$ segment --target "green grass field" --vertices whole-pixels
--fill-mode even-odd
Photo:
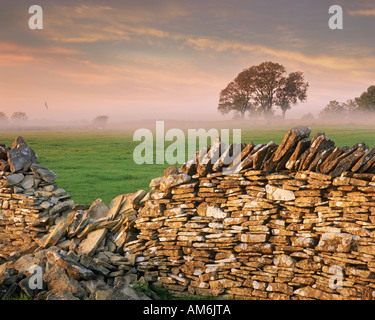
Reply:
[[[22,135],[31,148],[38,154],[38,162],[56,172],[57,177],[56,183],[72,195],[76,203],[89,204],[100,197],[107,204],[119,194],[133,192],[142,189],[149,190],[148,186],[151,179],[163,175],[163,171],[169,164],[136,165],[133,160],[133,152],[135,147],[140,142],[133,142],[133,132],[109,130],[103,131],[42,131],[0,132],[0,142],[10,146],[17,135]],[[375,146],[375,127],[365,126],[344,126],[312,126],[311,138],[316,132],[323,132],[339,146],[350,145],[363,141],[370,147]],[[278,145],[291,126],[246,128],[242,128],[242,141],[247,143],[251,140],[255,143],[267,143],[272,140]]]

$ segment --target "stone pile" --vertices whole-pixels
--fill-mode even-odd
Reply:
[[[18,137],[13,143],[12,148],[8,148],[4,145],[0,145],[0,257],[6,258],[13,253],[30,250],[36,247],[35,239],[38,239],[48,233],[51,226],[55,225],[55,219],[59,216],[61,212],[74,206],[74,201],[69,199],[71,196],[63,189],[58,187],[54,182],[57,174],[45,167],[36,163],[37,156],[33,150],[28,146],[22,137]]]
[[[179,169],[173,167],[166,169],[165,176],[152,180],[150,198],[139,212],[135,227],[140,231],[136,240],[125,243],[126,251],[138,254],[137,269],[143,272],[146,279],[166,288],[176,295],[209,295],[240,299],[375,299],[375,203],[374,148],[370,150],[363,142],[350,147],[335,147],[334,142],[322,134],[317,134],[309,141],[310,128],[295,128],[289,131],[279,146],[273,143],[258,145],[251,143],[241,146],[241,166],[236,169],[236,173],[228,175],[219,172],[220,158],[209,165],[207,160],[217,152],[220,141],[204,151],[204,156],[199,152]]]
[[[134,193],[117,196],[107,207],[100,198],[89,206],[75,204],[65,192],[54,184],[55,175],[48,169],[36,163],[36,154],[19,137],[11,148],[0,146],[0,164],[2,172],[0,200],[0,254],[8,261],[0,265],[0,296],[7,298],[19,288],[32,298],[45,299],[149,299],[149,297],[134,291],[134,285],[151,283],[165,288],[175,296],[198,295],[240,299],[375,299],[375,151],[362,142],[349,147],[337,147],[325,134],[317,133],[310,139],[311,128],[298,127],[290,130],[279,145],[272,143],[256,145],[252,143],[226,146],[217,138],[212,145],[199,151],[180,168],[172,167],[165,170],[164,176],[151,180],[149,193],[143,190]],[[38,265],[43,272],[43,289],[30,289],[31,269]],[[231,163],[226,160],[231,157],[236,159]],[[149,289],[148,294],[156,298]]]
[[[0,146],[0,155],[2,168],[0,186],[0,257],[7,261],[0,265],[0,298],[9,298],[19,288],[30,297],[38,299],[149,299],[146,295],[135,291],[132,287],[135,283],[147,285],[134,269],[136,255],[123,255],[123,243],[137,238],[132,230],[139,208],[144,204],[140,201],[147,194],[142,189],[136,193],[117,196],[108,206],[99,198],[89,206],[76,204],[65,191],[54,183],[56,176],[51,170],[36,163],[37,155],[28,146],[22,138],[18,137],[11,148]],[[29,286],[35,265],[41,268],[43,287],[34,289]]]

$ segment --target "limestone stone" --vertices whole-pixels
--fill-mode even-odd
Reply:
[[[311,139],[307,138],[303,138],[305,139],[300,140],[297,145],[293,153],[287,162],[285,166],[287,169],[292,170],[296,167],[297,161],[302,155],[310,146],[311,142]]]
[[[85,295],[85,290],[78,281],[68,276],[65,269],[56,264],[47,269],[43,276],[43,280],[48,283],[52,290],[55,294],[69,294],[77,298],[82,299]]]
[[[89,218],[91,222],[93,222],[99,219],[103,218],[107,216],[109,212],[109,209],[105,204],[101,198],[99,198],[93,202],[87,212],[87,217]]]
[[[72,209],[72,208],[74,205],[74,200],[69,200],[56,204],[51,210],[50,208],[50,213],[51,215],[62,212],[68,210]]]
[[[317,246],[315,249],[319,251],[334,252],[348,252],[352,249],[351,248],[353,237],[351,234],[343,233],[337,233],[333,232],[335,233],[323,233]]]
[[[266,186],[266,190],[268,198],[268,199],[275,200],[280,201],[278,200],[285,201],[291,201],[295,199],[295,197],[293,191],[289,190],[283,190],[285,189],[275,187],[271,185],[267,184]]]
[[[84,267],[77,262],[79,261],[74,261],[67,256],[65,256],[55,251],[50,250],[47,254],[47,257],[52,264],[55,262],[56,263],[63,268],[64,268],[69,276],[76,280],[89,280],[95,278],[95,274],[90,270]]]
[[[78,254],[85,254],[89,256],[92,256],[95,252],[95,251],[106,235],[107,229],[103,228],[104,229],[100,229],[90,232],[87,236],[87,238],[82,241],[79,246],[77,250]]]
[[[224,218],[228,217],[228,213],[224,212],[218,208],[217,207],[207,206],[206,209],[206,215],[207,217],[211,217],[217,219],[224,219]]]
[[[275,152],[272,161],[276,162],[280,161],[282,157],[286,154],[288,150],[292,149],[297,145],[299,141],[309,137],[311,130],[311,128],[307,127],[296,127],[292,129],[285,135],[285,136],[278,148]]]
[[[69,225],[67,217],[60,220],[60,221],[55,227],[51,233],[49,233],[43,244],[43,247],[46,248],[50,246],[53,246],[58,243],[61,238],[66,234],[68,225]]]

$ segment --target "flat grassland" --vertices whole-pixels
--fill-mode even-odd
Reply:
[[[90,204],[98,198],[102,198],[105,203],[109,204],[112,199],[120,194],[134,192],[140,189],[149,190],[149,180],[163,175],[163,170],[172,164],[149,164],[137,165],[133,159],[134,148],[141,142],[133,141],[134,130],[119,130],[115,129],[97,130],[31,130],[4,132],[0,131],[0,143],[10,146],[18,135],[23,136],[27,143],[38,155],[38,162],[56,172],[57,176],[56,183],[72,195],[76,203],[83,204]],[[350,146],[359,142],[364,142],[370,147],[375,146],[375,126],[343,125],[311,125],[312,130],[311,137],[318,132],[323,132],[339,146]],[[287,125],[278,126],[248,127],[242,126],[242,142],[267,143],[271,141],[279,144],[286,133],[293,126]],[[207,126],[206,130],[214,126]],[[182,164],[176,164],[178,168]]]

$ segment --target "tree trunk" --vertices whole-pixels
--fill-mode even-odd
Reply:
[[[241,119],[244,120],[245,114],[246,111],[243,111],[242,109],[241,114]]]
[[[282,109],[282,117],[285,121],[285,115],[287,110],[286,109]]]

